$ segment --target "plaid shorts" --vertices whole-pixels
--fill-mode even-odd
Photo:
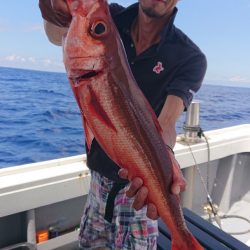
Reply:
[[[125,192],[126,192],[127,187],[126,187],[119,191],[115,198],[112,222],[109,222],[104,219],[105,211],[108,195],[114,183],[113,181],[101,176],[96,172],[92,171],[90,189],[83,216],[81,222],[79,238],[79,244],[81,249],[96,249],[100,248],[104,249],[121,250],[126,250],[130,249],[137,250],[155,250],[157,246],[158,226],[157,221],[146,218],[146,207],[138,211],[132,208],[133,199],[127,197]]]

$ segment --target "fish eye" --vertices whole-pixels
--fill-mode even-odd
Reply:
[[[93,23],[91,28],[90,31],[90,32],[93,37],[100,38],[106,35],[108,31],[108,28],[106,23],[102,21],[98,21],[94,23]]]
[[[95,34],[100,35],[104,33],[105,33],[106,29],[106,27],[103,23],[99,22],[101,23],[97,23],[97,24],[94,28],[94,30]]]

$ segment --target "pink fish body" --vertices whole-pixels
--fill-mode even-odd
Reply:
[[[110,15],[108,5],[105,0],[67,0],[72,16],[72,21],[63,46],[65,67],[74,93],[82,114],[87,144],[89,149],[94,137],[111,159],[121,167],[128,169],[130,181],[133,177],[142,177],[145,186],[149,188],[148,201],[156,204],[159,215],[171,231],[172,245],[172,250],[198,250],[203,249],[188,230],[185,223],[179,201],[179,197],[171,193],[170,189],[173,177],[173,164],[177,164],[172,153],[166,147],[161,135],[161,129],[156,116],[148,102],[137,85],[130,70],[121,40]]]

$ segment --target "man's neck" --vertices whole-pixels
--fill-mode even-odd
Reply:
[[[159,43],[159,42],[161,38],[161,32],[166,24],[169,22],[170,14],[157,18],[153,18],[149,17],[144,13],[143,12],[139,6],[138,16],[134,21],[134,22],[131,29],[131,33],[133,41],[135,45],[137,55],[141,54],[144,51],[153,45]]]

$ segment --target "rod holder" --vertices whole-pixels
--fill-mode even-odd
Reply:
[[[192,143],[198,142],[201,140],[199,134],[201,130],[200,125],[200,102],[197,100],[194,101],[193,100],[189,107],[186,114],[186,119],[183,126],[184,132],[184,141]]]

